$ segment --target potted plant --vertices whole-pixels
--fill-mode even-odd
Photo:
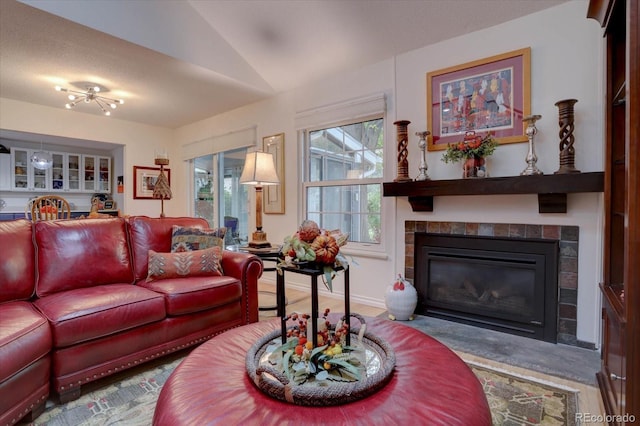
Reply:
[[[463,178],[467,178],[484,177],[488,176],[486,169],[486,157],[492,154],[498,145],[498,142],[489,131],[484,137],[472,131],[466,133],[462,142],[448,144],[446,151],[442,158],[445,163],[463,161]]]

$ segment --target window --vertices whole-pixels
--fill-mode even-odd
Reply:
[[[317,222],[322,229],[338,229],[349,233],[349,241],[356,243],[379,244],[381,240],[381,211],[384,149],[384,120],[381,114],[366,119],[337,126],[305,130],[305,180],[303,185],[306,217]]]

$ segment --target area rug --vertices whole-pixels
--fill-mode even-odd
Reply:
[[[511,373],[506,371],[467,361],[467,363],[481,383],[491,411],[493,425],[575,425],[578,395],[577,391],[566,387]]]
[[[112,382],[83,394],[80,398],[65,405],[49,405],[43,414],[39,416],[33,424],[50,426],[107,425],[147,426],[152,423],[154,409],[160,390],[171,373],[183,359],[185,354],[163,364],[139,367],[136,374]],[[575,416],[577,405],[577,393],[573,390],[549,383],[541,382],[531,378],[516,375],[506,371],[475,363],[467,362],[481,382],[491,410],[493,425],[513,426],[518,425],[575,425]]]

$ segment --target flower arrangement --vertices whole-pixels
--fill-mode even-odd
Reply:
[[[287,329],[287,342],[279,347],[267,349],[272,352],[269,357],[269,363],[286,375],[289,380],[297,385],[301,385],[309,381],[313,381],[319,385],[328,385],[330,381],[339,382],[351,382],[360,380],[363,365],[359,357],[356,348],[345,344],[346,337],[349,332],[348,325],[340,320],[333,329],[327,318],[329,311],[328,307],[324,312],[323,318],[318,324],[317,336],[318,340],[318,346],[314,347],[312,341],[308,339],[307,332],[312,333],[307,326],[308,314],[299,314],[295,313],[287,317],[287,320],[294,320],[294,325]]]
[[[445,163],[453,162],[457,162],[462,160],[466,160],[470,158],[483,158],[492,155],[498,145],[498,141],[493,136],[491,132],[488,133],[483,137],[472,131],[466,133],[463,141],[456,143],[451,143],[447,145],[447,149],[442,158]]]
[[[340,251],[340,247],[346,244],[348,239],[348,234],[345,234],[338,230],[329,231],[320,229],[317,223],[311,220],[305,220],[300,226],[297,232],[291,236],[285,237],[281,252],[284,258],[277,267],[284,266],[300,265],[308,263],[314,263],[322,269],[325,283],[330,291],[332,291],[332,278],[335,277],[337,267],[348,268],[348,261]]]

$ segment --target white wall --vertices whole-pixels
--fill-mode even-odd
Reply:
[[[123,163],[114,165],[114,176],[123,175],[125,184],[124,205],[118,206],[122,213],[130,215],[147,215],[156,218],[160,213],[160,202],[156,200],[133,200],[133,166],[154,167],[154,155],[156,149],[163,148],[168,151],[170,158],[178,158],[173,141],[173,130],[124,121],[113,117],[106,117],[87,114],[77,111],[68,111],[63,108],[53,108],[21,102],[0,97],[0,129],[86,140],[88,145],[93,141],[112,143],[115,155],[123,150]],[[183,215],[189,198],[183,191],[173,191],[173,199],[165,202],[165,215]],[[172,187],[181,187],[184,183],[184,174],[182,162],[172,161],[170,165]],[[87,194],[86,206],[90,206],[90,198],[91,194]]]
[[[559,168],[559,134],[557,101],[569,98],[579,99],[575,107],[576,168],[584,172],[603,170],[603,107],[602,103],[603,59],[602,38],[598,22],[586,19],[587,1],[570,1],[560,6],[475,33],[419,49],[397,57],[397,102],[398,118],[410,120],[409,133],[426,129],[426,72],[526,47],[531,47],[531,112],[543,116],[537,123],[536,148],[539,168],[549,175]],[[401,232],[404,220],[463,221],[573,225],[580,226],[580,236],[577,329],[577,340],[599,344],[600,324],[600,295],[598,286],[601,270],[602,194],[569,194],[567,214],[538,214],[536,194],[515,196],[435,197],[434,213],[413,213],[405,198],[397,199],[397,262],[401,262],[404,245]],[[492,176],[517,176],[526,166],[527,144],[502,145],[489,160],[489,170]],[[446,164],[440,161],[442,152],[428,152],[427,161],[431,179],[449,179],[461,177],[460,164]],[[416,172],[418,165],[418,155],[410,155],[410,170]]]
[[[395,120],[410,119],[409,132],[410,175],[417,175],[419,158],[415,133],[426,129],[426,72],[530,46],[532,54],[531,81],[531,113],[541,114],[536,141],[539,167],[547,174],[559,169],[558,112],[554,102],[567,98],[576,98],[576,167],[585,172],[603,170],[602,72],[603,51],[598,23],[586,19],[587,1],[578,0],[514,21],[416,50],[365,68],[304,87],[289,93],[179,129],[176,134],[178,143],[183,144],[253,125],[258,127],[258,144],[267,135],[285,131],[286,195],[286,215],[263,215],[263,224],[272,242],[278,242],[295,230],[300,220],[298,201],[300,197],[298,167],[300,152],[294,125],[295,113],[358,97],[384,92],[388,103],[386,136],[387,157],[385,181],[395,178]],[[387,244],[387,258],[355,257],[358,265],[351,268],[351,299],[382,306],[385,289],[397,273],[404,271],[404,220],[460,221],[576,225],[580,227],[578,322],[577,339],[599,344],[599,296],[597,285],[601,272],[602,194],[569,194],[567,214],[538,214],[537,195],[532,195],[437,197],[433,213],[413,213],[405,197],[386,199],[385,219]],[[489,161],[492,176],[515,176],[524,169],[527,144],[519,143],[500,147]],[[460,178],[460,166],[440,162],[441,152],[429,152],[427,158],[431,179]],[[305,279],[291,274],[286,282],[308,287]],[[334,288],[337,295],[343,292],[342,282],[340,278]]]
[[[532,53],[531,82],[531,113],[541,114],[536,141],[539,167],[547,174],[558,169],[558,113],[554,103],[560,99],[576,98],[576,167],[585,172],[603,170],[603,108],[602,104],[603,54],[601,34],[597,22],[586,18],[587,0],[573,0],[551,9],[481,31],[409,52],[357,71],[334,77],[273,98],[186,126],[174,131],[94,116],[37,106],[0,98],[0,128],[103,141],[124,145],[126,194],[125,209],[127,214],[159,215],[159,202],[132,199],[132,165],[153,166],[154,148],[163,147],[170,152],[174,199],[165,203],[166,215],[183,215],[189,211],[189,196],[175,188],[187,188],[188,170],[180,155],[182,145],[257,125],[257,145],[261,145],[262,137],[285,132],[285,189],[286,211],[285,215],[263,215],[263,224],[271,242],[278,242],[295,231],[300,221],[300,176],[298,172],[300,151],[294,124],[296,112],[381,92],[387,95],[386,161],[385,181],[395,178],[395,120],[409,120],[409,143],[410,176],[417,176],[419,159],[415,132],[426,130],[426,72],[530,46]],[[580,226],[578,321],[577,339],[598,344],[600,324],[598,282],[601,276],[602,194],[569,194],[567,214],[537,214],[537,195],[436,197],[434,213],[413,213],[405,197],[385,197],[384,215],[386,255],[381,258],[355,256],[358,265],[351,268],[351,299],[382,306],[384,291],[396,274],[404,270],[404,220],[464,221],[574,225]],[[525,166],[526,144],[500,146],[488,163],[493,176],[517,176]],[[460,178],[460,165],[441,163],[441,152],[428,152],[427,160],[431,179]],[[291,275],[286,282],[308,288],[308,279]],[[342,294],[342,278],[334,284],[335,294]],[[274,273],[267,273],[265,278],[275,280]]]

